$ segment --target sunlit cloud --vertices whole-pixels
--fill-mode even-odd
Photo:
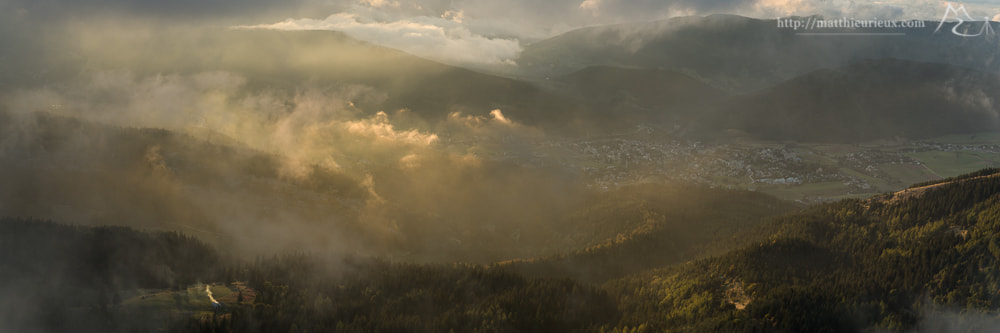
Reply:
[[[361,3],[373,7],[393,7],[397,8],[402,5],[397,1],[383,0],[361,0]]]
[[[272,24],[248,25],[235,27],[242,29],[307,30],[329,30],[343,32],[355,38],[398,49],[426,58],[453,64],[511,64],[521,51],[521,45],[517,39],[489,38],[473,33],[461,23],[465,18],[461,11],[447,13],[441,17],[432,17],[422,16],[386,22],[374,21],[353,13],[339,13],[331,15],[324,19],[292,19]]]
[[[449,114],[446,121],[441,125],[441,129],[438,133],[445,132],[483,138],[492,138],[497,139],[506,144],[515,144],[521,140],[537,140],[545,137],[545,133],[541,129],[525,125],[507,116],[499,109],[495,109],[486,114],[464,114],[460,112],[453,112]]]
[[[464,17],[464,12],[460,10],[456,11],[452,10],[450,10],[445,12],[445,13],[441,15],[441,18],[457,22],[458,23],[463,23]]]
[[[369,116],[352,105],[352,102],[380,94],[365,86],[346,86],[336,89],[307,86],[291,96],[279,92],[265,91],[248,94],[244,91],[246,79],[238,75],[225,72],[210,72],[187,75],[162,75],[139,77],[127,72],[100,72],[87,79],[53,87],[22,91],[4,97],[1,105],[16,113],[42,111],[129,127],[155,127],[197,134],[208,132],[220,134],[250,147],[279,154],[284,157],[280,173],[289,178],[307,178],[315,165],[335,170],[342,168],[342,159],[370,153],[397,158],[428,146],[439,140],[436,134],[413,129],[399,130],[390,122],[389,115],[382,111]]]
[[[759,0],[755,5],[755,10],[759,13],[776,17],[779,16],[786,16],[798,14],[805,15],[816,13],[816,8],[804,0]]]
[[[453,112],[448,115],[448,122],[454,124],[458,124],[465,127],[474,129],[499,126],[506,127],[521,126],[502,114],[502,110],[498,109],[490,111],[489,116],[475,115],[466,115],[460,112]]]
[[[366,119],[346,122],[345,126],[348,132],[355,135],[365,137],[369,137],[380,142],[399,144],[406,144],[426,146],[431,144],[439,138],[434,134],[426,134],[414,129],[405,131],[396,130],[390,122],[386,113],[380,111],[373,117]]]
[[[598,15],[599,8],[601,1],[602,0],[584,0],[579,6],[580,9],[583,9],[591,12],[594,16]]]
[[[495,109],[490,112],[490,114],[494,121],[498,122],[505,125],[511,125],[512,123],[510,120],[505,117],[500,109]]]
[[[417,168],[421,166],[421,157],[416,154],[409,154],[399,159],[399,162],[403,169],[413,169]]]

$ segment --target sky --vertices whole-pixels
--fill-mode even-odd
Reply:
[[[769,19],[794,15],[822,15],[826,17],[865,19],[913,19],[940,20],[949,2],[929,0],[895,0],[873,1],[829,0],[508,0],[302,0],[279,1],[255,0],[184,0],[172,1],[150,0],[0,0],[0,10],[12,19],[50,26],[68,21],[85,21],[92,17],[141,20],[248,28],[291,30],[333,30],[345,32],[352,37],[451,64],[487,63],[492,64],[511,64],[525,45],[577,28],[588,26],[664,19],[680,16],[727,14]],[[1000,21],[1000,0],[970,0],[951,4],[965,7],[975,18],[988,17]]]

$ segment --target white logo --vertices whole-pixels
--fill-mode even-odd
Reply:
[[[956,8],[951,3],[947,3],[947,7],[945,13],[936,30],[935,33],[939,31],[950,15],[953,15],[957,22],[951,30],[953,34],[964,37],[977,37],[985,34],[990,35],[995,34],[991,26],[989,17],[984,17],[983,21],[983,25],[977,34],[970,34],[958,31],[959,27],[968,22],[970,23],[974,22],[974,20],[967,11],[963,4]]]

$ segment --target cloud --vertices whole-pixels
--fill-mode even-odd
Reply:
[[[198,236],[227,235],[226,247],[242,253],[311,249],[380,254],[420,251],[423,256],[485,262],[512,258],[550,245],[542,243],[459,252],[453,247],[436,244],[441,237],[469,240],[506,236],[518,229],[541,234],[553,215],[582,193],[574,174],[553,168],[524,167],[503,159],[523,154],[534,140],[525,139],[537,130],[521,125],[498,109],[471,116],[454,115],[453,119],[430,124],[409,111],[377,112],[356,107],[353,102],[383,98],[383,94],[363,85],[326,87],[315,83],[299,83],[285,89],[260,88],[238,74],[218,72],[145,76],[121,71],[98,73],[37,89],[28,89],[0,95],[0,108],[16,116],[8,125],[26,129],[39,127],[22,121],[35,110],[121,126],[164,128],[210,141],[210,145],[183,135],[170,136],[179,140],[153,141],[155,146],[137,146],[141,178],[113,177],[157,190],[150,195],[172,212],[155,221],[173,229],[172,221],[191,221]],[[79,154],[78,160],[106,163],[107,157],[73,145],[61,146],[59,153]],[[20,133],[0,130],[0,153],[23,142]],[[93,134],[81,133],[78,145],[118,145]],[[125,220],[144,211],[137,208],[99,221],[106,224]],[[481,234],[482,223],[494,225],[503,232]],[[192,175],[211,175],[210,181]],[[201,147],[181,151],[177,147]]]
[[[513,123],[503,115],[501,110],[499,109],[495,109],[490,112],[490,114],[493,119],[493,120],[505,125],[510,125]]]
[[[936,0],[889,0],[873,2],[861,2],[849,0],[832,0],[828,1],[806,0],[756,0],[753,6],[738,14],[752,17],[767,18],[782,16],[798,15],[803,16],[817,14],[830,18],[877,19],[896,19],[901,20],[912,19],[936,21],[940,20],[945,13],[948,2]],[[997,14],[997,7],[986,2],[950,2],[956,6],[964,6],[972,16],[978,18],[989,17]]]
[[[471,46],[483,46],[488,41],[508,47],[503,41],[521,40],[522,44],[584,26],[664,19],[681,15],[707,15],[717,13],[733,14],[761,18],[772,18],[776,15],[807,15],[818,14],[826,16],[865,18],[938,20],[943,13],[945,2],[937,0],[889,0],[874,2],[843,0],[557,0],[546,1],[512,0],[500,2],[488,0],[300,0],[278,2],[259,0],[170,1],[140,0],[103,1],[97,0],[7,0],[0,3],[0,19],[15,20],[20,18],[70,20],[98,17],[105,19],[136,18],[151,20],[207,21],[211,24],[242,25],[271,25],[278,20],[287,19],[300,25],[332,19],[343,29],[362,30],[387,28],[398,22],[418,23],[443,28],[448,35],[468,34],[465,47],[458,50],[472,50]],[[995,5],[985,1],[961,2],[975,18],[1000,16]],[[378,43],[384,34],[358,34],[365,40]],[[412,43],[393,41],[393,45],[410,47]],[[512,59],[508,52],[499,59]]]
[[[361,0],[360,2],[371,7],[389,7],[398,8],[402,5],[398,1],[384,0]]]
[[[973,309],[969,310],[963,310],[950,307],[946,307],[931,303],[931,307],[922,310],[921,317],[912,331],[916,333],[931,332],[943,333],[960,332],[1000,332],[1000,319],[997,314]]]
[[[484,115],[468,115],[457,112],[450,113],[445,121],[437,127],[436,132],[449,134],[460,137],[471,137],[492,142],[496,147],[511,151],[525,151],[532,142],[538,142],[546,137],[545,133],[540,129],[522,124],[504,115],[501,109],[495,109]],[[475,154],[480,147],[473,146],[462,153]]]
[[[9,9],[13,13],[33,19],[48,21],[59,20],[73,20],[91,16],[110,17],[138,17],[150,20],[175,20],[183,21],[220,20],[273,19],[283,17],[305,15],[314,10],[341,10],[347,8],[334,2],[323,2],[308,0],[295,0],[278,2],[265,0],[180,0],[176,1],[136,0],[105,1],[101,0],[0,0],[0,9]]]
[[[357,14],[343,13],[333,14],[322,20],[312,19],[291,19],[271,24],[236,26],[242,29],[309,30],[331,30],[343,32],[355,38],[402,50],[418,56],[453,64],[511,64],[521,51],[520,43],[517,39],[489,38],[473,33],[461,23],[465,16],[460,12],[452,12],[441,17],[422,16],[386,22],[372,21]]]
[[[441,18],[457,22],[458,23],[463,23],[464,17],[464,12],[460,10],[456,11],[450,10],[445,12],[445,13],[441,15]]]
[[[773,17],[778,17],[804,13],[811,13],[816,11],[816,8],[803,0],[758,0],[754,6],[754,9],[759,13]]]
[[[437,141],[437,135],[433,134],[426,134],[414,129],[403,131],[396,130],[393,125],[389,123],[388,115],[380,110],[376,115],[370,118],[356,121],[350,121],[345,123],[345,127],[348,132],[357,136],[370,138],[375,141],[384,142],[395,144],[403,144],[423,146],[429,145]]]
[[[602,0],[584,0],[579,6],[580,9],[588,10],[589,11],[595,16],[597,16],[600,4]]]
[[[521,127],[522,125],[514,122],[503,115],[502,110],[499,109],[495,109],[489,112],[489,117],[472,115],[464,115],[460,112],[453,112],[449,114],[447,122],[453,125],[470,129],[479,129],[494,128],[492,129],[504,128]]]
[[[44,88],[16,92],[3,97],[1,106],[20,114],[36,111],[42,111],[122,126],[162,128],[198,134],[208,131],[223,135],[253,148],[283,154],[282,175],[292,178],[307,178],[315,164],[336,170],[342,167],[342,160],[351,160],[356,156],[377,156],[394,160],[435,143],[438,135],[414,129],[399,130],[390,121],[389,116],[383,112],[368,114],[354,106],[352,101],[383,98],[380,93],[367,86],[350,85],[333,88],[320,87],[306,84],[294,92],[264,91],[249,93],[246,89],[246,79],[239,75],[226,72],[209,72],[186,75],[157,75],[139,78],[128,72],[100,72],[80,81]]]
[[[488,0],[295,0],[288,2],[222,0],[169,2],[146,0],[101,1],[97,0],[7,0],[0,3],[0,41],[26,39],[26,33],[37,37],[41,33],[64,29],[72,31],[67,36],[86,33],[77,31],[91,27],[114,26],[116,22],[139,22],[150,25],[153,32],[180,27],[219,27],[234,26],[288,30],[338,30],[358,39],[408,52],[426,58],[450,64],[476,66],[514,63],[523,46],[584,26],[649,21],[689,15],[731,14],[770,19],[780,16],[820,14],[829,17],[940,20],[946,3],[936,0],[862,2],[846,0],[559,0],[544,1],[514,0],[500,2]],[[965,6],[974,17],[1000,17],[997,7],[984,2],[967,2]],[[31,38],[38,41],[37,53],[48,52],[52,43],[42,38]],[[128,25],[117,24],[125,31]]]

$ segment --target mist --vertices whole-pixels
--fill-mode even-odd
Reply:
[[[937,20],[937,3],[848,4],[838,1],[558,1],[542,4],[465,1],[296,1],[281,6],[260,1],[163,4],[137,0],[109,4],[12,1],[0,2],[0,311],[0,330],[81,331],[149,330],[186,331],[877,331],[978,330],[995,321],[998,248],[996,244],[1000,117],[995,35],[972,38],[936,33],[932,27],[835,29],[815,37],[781,27],[774,18],[795,15],[875,15],[886,19]],[[967,8],[979,18],[997,10],[979,2]]]
[[[132,177],[115,183],[141,195],[110,194],[93,182],[59,181],[48,177],[11,179],[8,195],[32,204],[4,204],[5,215],[36,216],[74,223],[124,225],[195,233],[243,256],[295,250],[390,255],[424,254],[421,261],[458,254],[486,262],[530,254],[544,242],[520,244],[509,235],[542,227],[583,194],[573,172],[555,167],[530,167],[496,160],[494,154],[524,154],[530,143],[545,136],[543,129],[521,124],[517,108],[505,115],[505,105],[450,96],[445,87],[435,94],[449,97],[429,104],[418,102],[426,84],[419,79],[453,70],[391,50],[360,43],[334,33],[240,31],[227,28],[93,16],[40,29],[35,38],[46,40],[48,59],[14,58],[14,63],[30,64],[9,77],[33,77],[29,82],[3,90],[0,100],[8,120],[2,139],[7,167],[24,171],[73,168],[78,173]],[[445,247],[436,239],[453,239],[445,243],[467,248],[478,237],[496,238],[504,245],[464,252]],[[114,133],[137,141],[124,155]],[[75,130],[61,134],[65,122]],[[24,166],[22,157],[38,162]],[[275,48],[261,48],[259,43],[271,43]]]
[[[478,237],[498,238],[504,245],[491,248],[508,256],[541,246],[542,240],[518,245],[507,236],[518,230],[534,234],[534,227],[544,226],[582,194],[571,173],[555,168],[529,168],[476,156],[486,150],[513,153],[544,134],[505,117],[500,109],[486,110],[475,116],[455,112],[439,123],[423,119],[405,110],[387,111],[358,108],[386,97],[375,89],[361,85],[328,87],[307,83],[291,91],[248,89],[245,77],[226,72],[140,76],[127,72],[101,72],[74,82],[12,93],[4,97],[9,121],[4,144],[7,157],[28,155],[39,164],[64,169],[67,163],[84,168],[80,172],[130,172],[163,216],[142,218],[148,222],[117,220],[114,224],[169,228],[178,223],[189,232],[205,231],[212,239],[225,239],[225,247],[258,255],[284,249],[389,254],[430,247],[439,236],[454,240],[456,248]],[[167,141],[152,137],[131,156],[114,156],[116,148],[107,146],[109,132],[145,128],[166,129]],[[30,212],[12,204],[5,213],[14,216],[30,215],[61,219],[80,211],[53,215],[58,209],[39,207]],[[278,190],[283,186],[307,186],[316,185],[308,194],[278,194],[246,190],[260,185]],[[73,122],[78,127],[49,144],[44,138],[62,129],[38,121]],[[76,196],[61,205],[83,210],[97,209]],[[361,233],[375,245],[350,243],[345,229]],[[205,145],[235,151],[211,157],[214,149],[192,150],[187,145]],[[459,252],[473,259],[475,251],[433,250],[440,255]],[[16,186],[11,189],[44,187],[44,180]],[[203,183],[205,172],[224,179]],[[97,205],[111,205],[110,198],[97,196]],[[78,217],[73,220],[90,223],[112,222]],[[251,163],[265,163],[265,174],[247,170],[262,167]],[[480,257],[494,260],[507,258],[497,253]],[[395,119],[421,127],[396,126]],[[70,193],[67,189],[49,188],[53,192]]]

